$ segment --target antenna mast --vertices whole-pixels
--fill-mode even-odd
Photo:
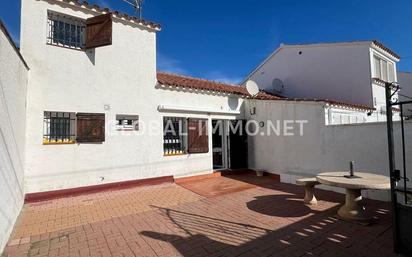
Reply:
[[[135,10],[136,14],[138,15],[139,19],[142,19],[142,10],[143,0],[121,0],[127,3],[132,6]]]

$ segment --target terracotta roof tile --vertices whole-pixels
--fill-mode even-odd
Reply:
[[[73,4],[76,6],[88,9],[89,10],[93,10],[100,13],[107,13],[112,12],[115,17],[120,19],[124,19],[129,21],[146,27],[152,29],[157,30],[161,30],[161,25],[153,22],[138,18],[138,17],[128,15],[128,14],[113,10],[108,9],[110,8],[103,7],[99,7],[101,6],[95,4],[91,5],[86,1],[74,0],[54,0],[52,1],[59,2],[63,2],[69,4]]]
[[[170,86],[181,87],[202,90],[212,91],[226,93],[235,94],[245,96],[249,96],[245,88],[239,85],[228,84],[219,82],[202,79],[185,76],[174,74],[162,72],[157,72],[157,79],[160,84]]]
[[[393,51],[387,47],[383,45],[383,44],[376,40],[374,40],[373,43],[375,46],[385,51],[393,56],[398,59],[400,59],[400,56]]]
[[[242,97],[249,98],[251,97],[244,86],[223,83],[219,82],[196,78],[174,74],[163,72],[157,72],[157,80],[159,84],[167,86],[178,87],[201,90],[225,93],[238,95]],[[260,91],[258,95],[253,98],[260,100],[279,100],[284,101],[307,102],[323,102],[328,104],[342,107],[352,109],[363,110],[365,111],[374,110],[375,108],[364,105],[348,103],[340,101],[324,99],[316,99],[294,98],[289,98],[277,95],[272,94],[264,91]]]

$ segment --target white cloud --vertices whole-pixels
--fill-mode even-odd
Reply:
[[[184,68],[182,66],[180,61],[178,60],[163,54],[159,52],[157,52],[157,67],[159,71],[163,71],[168,72],[180,74],[188,74],[188,71]]]
[[[212,71],[208,73],[206,73],[205,78],[211,80],[225,83],[232,84],[239,84],[242,80],[244,78],[237,76],[229,76],[219,71]]]

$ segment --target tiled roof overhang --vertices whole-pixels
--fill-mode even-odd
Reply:
[[[163,72],[157,72],[157,79],[159,85],[187,89],[216,92],[238,95],[239,97],[246,98],[253,98],[247,91],[245,87],[239,85],[229,84],[219,82],[196,78],[174,74]],[[376,109],[365,105],[353,104],[334,100],[322,99],[289,98],[268,93],[269,92],[262,91],[256,96],[252,99],[263,100],[294,101],[295,102],[323,102],[329,105],[338,107],[342,108],[358,110],[365,111],[371,111]]]
[[[91,5],[86,1],[74,0],[51,0],[51,1],[64,3],[68,5],[72,5],[77,7],[82,8],[99,13],[105,14],[106,13],[112,13],[114,17],[123,20],[151,29],[156,31],[160,31],[161,29],[161,25],[153,22],[149,21],[117,11],[107,8],[99,7],[101,6],[95,4]]]
[[[388,53],[394,57],[399,60],[401,57],[389,48],[383,45],[383,44],[376,40],[375,40],[371,42],[373,43],[372,44]]]

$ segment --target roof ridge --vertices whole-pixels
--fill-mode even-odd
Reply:
[[[161,71],[157,71],[157,73],[160,73],[169,75],[176,76],[189,79],[193,79],[202,81],[211,83],[220,84],[228,86],[231,86],[244,88],[245,87],[239,84],[228,83],[215,80],[208,79],[195,77],[192,76],[179,74],[171,72]]]

